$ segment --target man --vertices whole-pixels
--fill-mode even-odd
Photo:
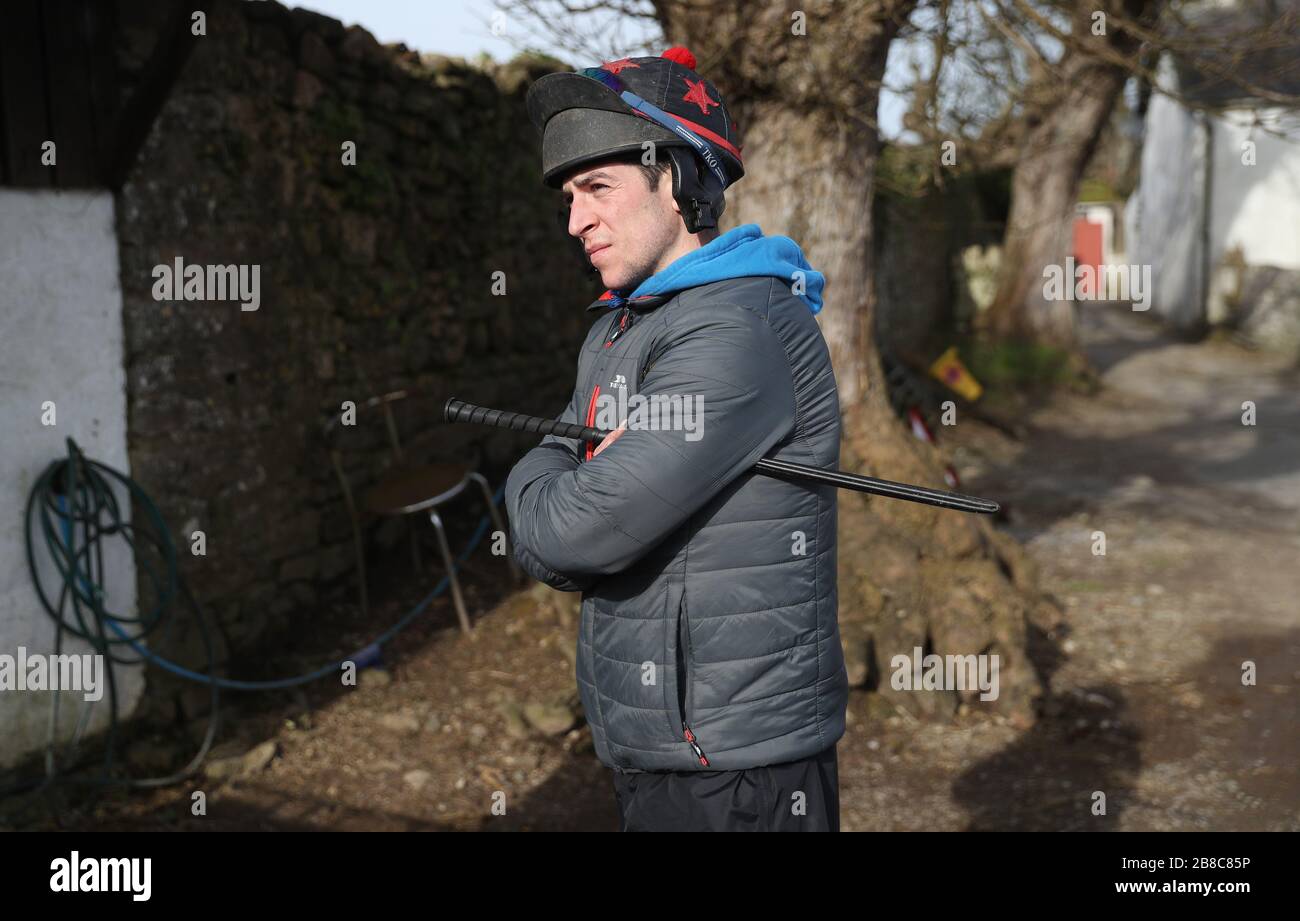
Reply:
[[[844,733],[847,683],[837,623],[836,489],[751,474],[750,468],[764,456],[824,467],[837,466],[840,440],[839,406],[828,351],[816,321],[823,281],[788,237],[765,237],[753,223],[718,234],[724,188],[744,175],[735,125],[714,86],[696,73],[690,51],[675,47],[661,57],[627,58],[581,72],[545,75],[527,93],[529,117],[543,135],[543,181],[564,194],[570,234],[578,239],[608,290],[587,311],[599,312],[579,354],[576,389],[560,420],[614,430],[597,445],[548,435],[513,468],[505,490],[515,556],[530,574],[558,590],[583,592],[575,674],[598,759],[613,770],[621,830],[835,830],[839,829],[836,743]]]

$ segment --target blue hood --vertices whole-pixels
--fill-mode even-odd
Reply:
[[[803,292],[799,295],[815,315],[822,307],[823,275],[811,268],[798,245],[790,238],[783,236],[765,237],[757,224],[745,224],[724,233],[702,247],[679,258],[666,268],[642,282],[628,297],[632,298],[643,295],[666,294],[726,279],[744,277],[775,277],[792,287],[799,276],[794,273],[803,272]]]

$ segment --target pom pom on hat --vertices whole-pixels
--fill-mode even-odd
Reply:
[[[675,46],[662,53],[661,57],[667,59],[674,61],[694,71],[697,63],[695,57],[689,49],[683,46]]]

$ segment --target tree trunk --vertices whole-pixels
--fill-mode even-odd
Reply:
[[[878,140],[874,117],[889,44],[916,0],[843,0],[799,4],[806,16],[806,35],[792,34],[794,6],[694,0],[654,0],[669,43],[685,44],[696,54],[699,71],[717,84],[740,127],[747,176],[727,193],[726,227],[757,222],[767,234],[787,235],[799,243],[813,267],[826,275],[826,305],[818,316],[834,363],[843,419],[842,467],[888,478],[944,488],[938,452],[915,439],[890,408],[873,332],[872,199]],[[941,654],[1000,653],[1002,697],[990,707],[1027,723],[1038,680],[1025,662],[1025,615],[1039,606],[1030,565],[1015,543],[994,531],[986,518],[911,503],[840,493],[840,621],[852,677],[873,684],[895,654],[911,654],[914,645]],[[877,689],[911,712],[951,715],[959,696],[892,692],[886,676]]]
[[[1072,248],[1072,221],[1081,179],[1129,73],[1126,67],[1103,56],[1133,56],[1139,44],[1134,37],[1113,21],[1106,23],[1106,35],[1093,35],[1093,5],[1081,5],[1076,12],[1072,34],[1082,43],[1069,49],[1055,68],[1046,71],[1042,79],[1051,82],[1051,88],[1031,87],[1025,95],[1030,99],[1050,94],[1053,104],[1026,136],[1012,179],[1011,206],[1004,241],[998,288],[984,323],[995,339],[1033,342],[1077,351],[1075,302],[1045,288],[1045,272],[1054,265],[1063,273]],[[1126,16],[1148,18],[1160,4],[1146,0],[1112,0],[1094,5],[1095,9],[1121,9]],[[1074,278],[1064,275],[1067,290],[1074,288]]]

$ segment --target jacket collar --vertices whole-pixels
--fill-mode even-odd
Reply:
[[[634,311],[643,311],[655,308],[671,298],[674,294],[657,294],[643,295],[629,299],[617,294],[611,290],[606,290],[600,297],[586,308],[587,313],[602,308],[617,308],[626,305]]]

